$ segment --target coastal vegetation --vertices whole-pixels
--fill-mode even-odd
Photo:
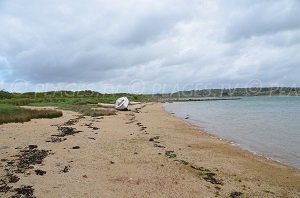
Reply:
[[[126,96],[132,101],[148,101],[150,97],[145,95],[129,94],[124,93],[112,94],[103,94],[98,92],[88,91],[80,91],[76,92],[70,91],[37,92],[17,93],[12,93],[2,90],[0,93],[0,124],[12,122],[24,122],[29,121],[34,118],[53,118],[58,117],[62,115],[62,111],[52,110],[39,110],[25,109],[20,106],[53,106],[63,110],[69,110],[77,112],[87,116],[103,116],[116,114],[114,110],[106,108],[106,109],[97,108],[97,103],[114,103],[116,99],[122,96]]]
[[[114,110],[107,108],[97,108],[97,103],[107,103],[111,104],[115,103],[116,99],[125,95],[130,101],[137,101],[141,102],[150,101],[164,101],[165,98],[188,98],[195,97],[193,98],[210,97],[230,97],[253,96],[300,96],[300,88],[284,87],[275,87],[257,88],[252,88],[217,89],[207,89],[199,90],[181,91],[173,93],[148,95],[142,94],[130,94],[126,93],[106,94],[88,90],[82,91],[59,91],[39,92],[11,93],[0,89],[0,124],[11,122],[23,122],[31,120],[33,118],[51,118],[58,117],[62,115],[61,111],[51,110],[33,110],[21,108],[20,106],[53,106],[63,110],[71,110],[87,116],[102,116],[115,114]]]
[[[47,110],[26,109],[24,108],[18,107],[11,105],[4,104],[0,104],[0,124],[8,123],[13,122],[26,122],[32,120],[30,119],[43,118],[55,118],[63,116],[61,111],[47,109]]]

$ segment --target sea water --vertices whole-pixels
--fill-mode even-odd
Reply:
[[[262,96],[258,97],[244,97],[240,100],[208,101],[186,102],[179,102],[169,103],[164,106],[166,110],[182,118],[188,118],[187,121],[202,128],[207,132],[218,136],[221,138],[231,141],[242,148],[263,156],[273,159],[294,167],[300,168],[300,97],[294,96]]]

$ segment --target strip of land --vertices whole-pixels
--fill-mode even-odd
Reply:
[[[300,197],[300,171],[242,150],[203,132],[189,124],[164,111],[160,103],[146,103],[130,106],[130,111],[117,112],[117,115],[94,117],[85,116],[69,111],[63,111],[63,117],[51,119],[36,119],[23,123],[13,123],[0,125],[0,197],[22,196],[26,194],[30,197],[142,197],[284,197]]]

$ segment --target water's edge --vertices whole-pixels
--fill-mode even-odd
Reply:
[[[171,116],[177,118],[193,127],[201,132],[206,134],[213,138],[215,138],[221,141],[223,141],[229,144],[234,147],[238,147],[240,149],[245,152],[248,152],[252,154],[257,156],[262,157],[266,160],[272,161],[279,164],[293,169],[300,170],[300,168],[291,165],[283,162],[277,159],[267,156],[263,154],[258,153],[257,151],[251,150],[236,142],[235,141],[220,137],[219,135],[211,133],[213,132],[208,130],[207,130],[202,126],[201,126],[198,124],[191,122],[191,120],[181,117],[175,113],[169,111],[164,107],[169,103],[166,103],[161,105],[164,111],[170,115]]]

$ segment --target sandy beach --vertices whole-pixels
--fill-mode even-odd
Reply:
[[[228,142],[219,139],[206,133],[178,118],[164,111],[161,103],[149,103],[130,106],[130,111],[119,112],[115,115],[102,117],[95,117],[81,116],[75,112],[65,111],[63,117],[52,119],[35,119],[25,123],[0,124],[0,197],[19,196],[24,189],[31,197],[114,197],[300,197],[300,174],[299,170],[253,154],[233,146]]]

